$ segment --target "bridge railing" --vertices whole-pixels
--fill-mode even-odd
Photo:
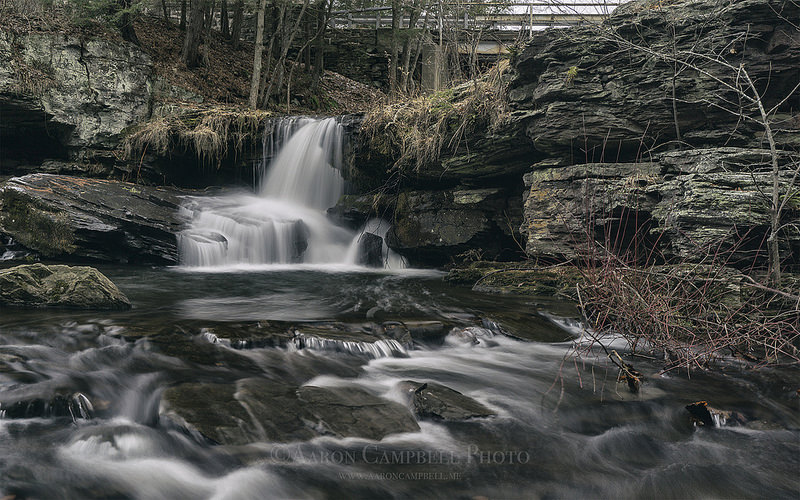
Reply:
[[[423,12],[414,27],[434,29],[453,26],[465,29],[474,29],[485,28],[503,30],[533,29],[537,27],[564,26],[600,22],[608,17],[621,2],[595,2],[543,1],[545,2],[505,3],[474,3],[444,4],[443,7],[448,10],[443,14],[435,11]],[[374,7],[372,8],[333,11],[330,22],[332,27],[348,29],[369,28],[390,28],[392,23],[391,7]],[[466,9],[471,6],[493,7],[500,12],[492,13],[472,14]],[[410,19],[406,14],[400,21],[401,28],[409,28]]]

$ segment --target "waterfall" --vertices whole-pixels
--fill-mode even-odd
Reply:
[[[188,228],[177,235],[181,264],[186,267],[217,268],[231,266],[281,264],[337,264],[354,266],[366,262],[376,268],[376,252],[384,267],[395,268],[403,267],[402,259],[390,252],[388,247],[372,244],[369,259],[364,256],[365,236],[384,238],[389,224],[372,222],[364,230],[356,232],[334,225],[325,214],[326,209],[334,205],[344,192],[345,182],[341,175],[343,132],[341,124],[334,118],[317,119],[302,117],[293,117],[274,121],[265,129],[260,179],[256,194],[242,193],[216,197],[191,197],[181,209],[191,221]]]

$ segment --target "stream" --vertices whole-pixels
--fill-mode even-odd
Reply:
[[[580,330],[564,318],[574,314],[574,306],[556,301],[490,296],[444,285],[435,272],[337,272],[300,269],[217,273],[188,272],[182,269],[101,268],[129,296],[135,307],[128,312],[3,311],[0,322],[0,399],[80,391],[96,402],[94,419],[63,416],[0,419],[0,492],[20,498],[473,498],[480,495],[490,498],[791,498],[797,491],[800,435],[796,396],[790,394],[798,373],[772,369],[753,372],[732,366],[724,374],[657,374],[659,363],[642,359],[636,366],[648,377],[639,395],[630,394],[603,359],[586,358],[577,368],[569,358],[556,379],[564,357]],[[380,440],[324,436],[292,443],[261,442],[241,447],[208,445],[159,421],[158,400],[165,387],[185,380],[224,381],[239,377],[235,363],[223,367],[190,353],[164,351],[149,339],[170,324],[236,322],[256,318],[261,321],[316,322],[320,320],[350,322],[433,319],[455,329],[469,327],[478,333],[478,343],[468,342],[451,332],[443,341],[418,342],[403,355],[371,357],[354,353],[282,347],[235,349],[218,343],[212,346],[260,366],[266,376],[278,373],[309,386],[357,386],[379,396],[400,401],[395,385],[402,380],[431,381],[446,385],[486,405],[498,416],[455,422],[420,420],[420,432],[391,434]],[[699,399],[747,416],[752,425],[694,428],[682,406]],[[525,342],[479,326],[501,327]],[[209,342],[197,335],[193,342]]]
[[[617,381],[617,370],[593,348],[575,358],[572,347],[585,341],[574,304],[545,298],[485,294],[445,284],[439,271],[410,268],[383,243],[388,225],[375,218],[359,230],[335,226],[323,213],[347,188],[339,175],[342,152],[340,128],[335,120],[299,119],[280,124],[265,139],[264,182],[255,192],[189,199],[183,209],[191,223],[178,237],[181,267],[97,266],[131,299],[131,311],[5,310],[0,311],[0,499],[89,499],[434,498],[797,498],[800,466],[799,370],[769,367],[757,371],[728,360],[714,372],[663,373],[658,359],[630,358],[646,378],[640,393],[634,394]],[[464,395],[486,411],[472,418],[442,419],[415,411],[407,389],[410,380],[415,393],[441,385]],[[356,411],[370,413],[389,406],[408,415],[405,426],[372,439],[334,431],[338,423],[363,436],[373,431],[336,406],[355,394],[364,402]],[[273,428],[249,428],[240,405],[244,387],[284,390],[282,398],[247,400],[271,411]],[[181,411],[212,432],[219,418],[233,421],[217,443],[171,413],[164,399],[180,384],[194,389]],[[696,427],[684,407],[700,399],[738,417],[719,427]],[[327,396],[331,428],[292,413],[289,403],[307,412],[320,408],[295,395]],[[422,333],[369,341],[364,332],[411,332],[415,328]],[[394,418],[393,410],[370,422],[379,427]],[[297,433],[270,440],[291,424]],[[242,431],[263,437],[239,442]],[[360,337],[337,337],[343,331]]]

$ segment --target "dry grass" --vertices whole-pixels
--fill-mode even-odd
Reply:
[[[132,130],[126,137],[123,145],[125,159],[135,160],[147,153],[165,155],[177,148],[190,149],[207,164],[218,165],[233,147],[235,154],[240,152],[247,138],[255,136],[263,125],[265,119],[272,114],[266,111],[217,106],[206,106],[202,108],[177,108],[173,113],[157,116]]]
[[[509,61],[503,60],[479,78],[452,88],[419,97],[399,101],[392,104],[373,108],[366,116],[361,130],[368,138],[370,149],[386,156],[395,158],[393,168],[401,170],[411,168],[418,170],[438,160],[444,151],[455,151],[475,131],[498,128],[507,118],[506,98],[507,80],[504,76],[509,68]]]

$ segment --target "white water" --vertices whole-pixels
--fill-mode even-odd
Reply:
[[[261,183],[257,194],[235,194],[219,197],[197,197],[189,199],[183,209],[191,220],[190,227],[180,233],[178,239],[181,264],[186,267],[198,269],[240,268],[246,266],[300,264],[332,265],[357,267],[360,261],[358,240],[364,232],[370,232],[384,238],[389,227],[384,221],[371,221],[362,231],[354,232],[332,224],[325,214],[326,209],[334,205],[344,192],[344,181],[341,175],[343,129],[336,119],[287,118],[279,121],[264,136]],[[384,241],[383,248],[384,268],[397,269],[405,267],[401,258],[390,252]]]

